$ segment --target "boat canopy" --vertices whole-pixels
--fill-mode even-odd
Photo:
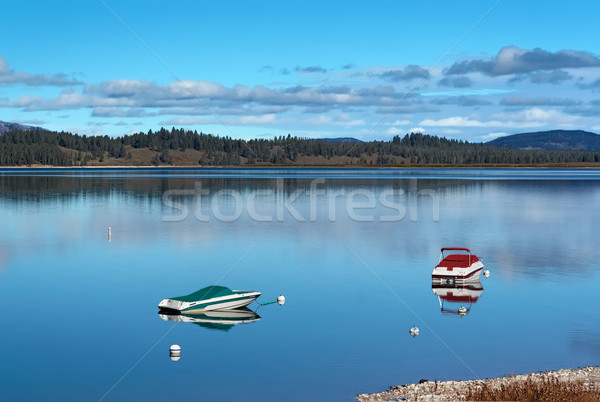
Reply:
[[[468,255],[460,254],[452,254],[447,256],[442,260],[438,264],[436,267],[459,268],[469,268],[471,265],[479,260],[477,256]]]
[[[195,292],[185,296],[175,297],[169,299],[186,302],[192,302],[200,300],[204,300],[213,298],[226,296],[231,295],[234,293],[231,289],[221,286],[210,286],[199,290]]]
[[[444,247],[446,248],[442,248],[441,251],[442,253],[447,250],[450,251],[465,251],[471,254],[470,249],[466,248],[456,247]]]

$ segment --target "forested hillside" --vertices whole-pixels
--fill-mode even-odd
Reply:
[[[65,166],[160,166],[230,166],[283,165],[338,165],[371,166],[400,165],[445,164],[449,165],[588,163],[600,163],[600,151],[540,150],[524,150],[470,143],[417,133],[394,137],[391,141],[341,141],[305,139],[289,135],[267,139],[240,140],[180,129],[163,129],[114,138],[106,136],[84,136],[63,132],[52,132],[37,128],[32,130],[12,130],[0,135],[0,166],[42,165]]]
[[[33,126],[18,124],[20,123],[15,123],[0,121],[0,135],[8,131],[19,130],[25,131],[38,129],[42,129],[41,127],[37,127]]]
[[[488,145],[510,147],[522,149],[566,150],[600,150],[600,135],[590,132],[579,130],[552,130],[550,131],[523,133],[506,136],[495,139],[487,143]]]

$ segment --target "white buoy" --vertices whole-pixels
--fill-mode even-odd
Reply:
[[[171,360],[175,362],[181,359],[181,348],[178,344],[174,344],[170,346],[170,356]]]
[[[111,239],[111,228],[109,225],[108,230],[108,240],[110,243]]]
[[[461,316],[465,316],[467,313],[467,308],[463,307],[465,306],[460,306],[458,309],[458,314]]]
[[[285,297],[282,295],[281,295],[277,297],[277,302],[280,306],[281,305],[285,304]]]
[[[486,277],[486,278],[490,276],[490,271],[486,269],[485,271],[484,269],[483,275],[484,273],[484,277]]]
[[[419,335],[419,328],[415,326],[412,326],[409,331],[409,334],[414,337],[418,335]]]

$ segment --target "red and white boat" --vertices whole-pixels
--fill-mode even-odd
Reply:
[[[478,281],[482,270],[484,266],[480,259],[476,256],[472,254],[468,248],[448,247],[450,248],[442,248],[439,262],[434,269],[432,273],[432,278],[434,283],[451,284]],[[447,252],[461,251],[461,254],[452,254]],[[444,252],[448,253],[444,257]]]

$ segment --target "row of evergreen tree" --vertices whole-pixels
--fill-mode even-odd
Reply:
[[[449,139],[418,133],[396,136],[390,141],[339,141],[304,139],[289,135],[266,139],[242,140],[174,128],[170,130],[163,129],[118,137],[80,135],[64,132],[53,132],[39,129],[9,131],[0,136],[0,165],[30,165],[36,163],[60,166],[82,164],[91,160],[102,161],[105,157],[126,158],[126,146],[136,149],[147,148],[157,153],[151,162],[155,165],[169,163],[169,151],[192,149],[202,152],[198,165],[238,165],[262,163],[283,164],[293,164],[301,156],[314,156],[326,158],[344,157],[345,163],[385,165],[408,163],[413,164],[526,164],[553,163],[600,162],[600,151],[574,151],[522,150],[510,148],[501,148]]]

